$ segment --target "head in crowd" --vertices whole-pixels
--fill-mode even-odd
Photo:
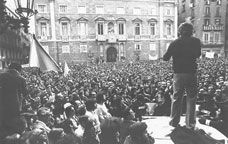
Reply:
[[[125,109],[123,113],[123,116],[124,120],[131,120],[135,119],[135,115],[134,111],[130,108],[129,107]]]
[[[86,108],[88,111],[94,111],[96,108],[96,101],[94,99],[90,99],[85,102]]]
[[[11,63],[8,68],[11,69],[18,70],[16,71],[21,72],[22,68],[22,66],[20,64],[16,63]]]
[[[147,126],[145,122],[139,122],[132,124],[129,129],[130,136],[134,143],[139,144],[147,144],[147,140],[145,136],[147,133]]]
[[[41,107],[38,111],[37,114],[38,120],[42,121],[43,122],[48,126],[53,126],[53,122],[55,122],[53,120],[52,113],[49,108],[45,107]]]
[[[185,23],[180,24],[178,31],[181,37],[189,37],[193,35],[193,25],[189,23],[185,22]]]
[[[103,92],[99,92],[96,97],[96,102],[99,104],[101,104],[105,102],[106,98],[106,97]]]

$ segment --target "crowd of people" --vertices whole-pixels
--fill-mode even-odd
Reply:
[[[147,126],[142,120],[144,115],[165,116],[170,116],[171,99],[170,97],[173,93],[172,85],[173,81],[172,66],[171,62],[165,62],[161,60],[155,61],[126,62],[93,64],[91,63],[71,65],[69,74],[65,77],[62,72],[56,72],[52,71],[46,72],[42,72],[37,68],[27,68],[23,69],[22,75],[26,80],[26,86],[27,92],[22,101],[21,117],[17,120],[18,132],[15,134],[10,134],[0,135],[3,141],[7,143],[46,144],[124,144],[142,143],[142,141],[146,144],[151,144],[156,141],[146,132]],[[223,123],[228,122],[222,105],[223,101],[222,96],[224,89],[225,74],[224,59],[220,58],[212,59],[203,58],[198,60],[198,91],[197,104],[199,105],[197,114],[200,118],[200,123],[207,124],[215,122],[215,127],[227,136],[227,128],[223,126]],[[185,112],[185,105],[183,105],[183,115]]]

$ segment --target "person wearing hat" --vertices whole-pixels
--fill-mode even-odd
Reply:
[[[145,122],[137,122],[133,124],[132,124],[129,129],[129,136],[127,136],[124,142],[124,144],[154,144],[155,142],[154,138],[151,137],[147,132],[147,126]]]
[[[27,94],[26,85],[26,80],[20,74],[20,73],[22,69],[21,65],[17,63],[11,63],[8,68],[8,70],[0,75],[0,134],[2,130],[8,134],[11,134],[15,132],[15,125],[14,123],[16,118],[17,120],[20,115],[21,110],[22,112],[22,102],[23,98],[25,98]]]
[[[186,100],[186,127],[191,128],[195,127],[196,121],[195,114],[195,110],[197,94],[197,64],[196,60],[201,56],[201,43],[199,39],[192,36],[193,34],[194,28],[193,30],[193,25],[189,23],[182,23],[179,28],[179,38],[178,38],[170,44],[166,52],[163,57],[164,62],[165,61],[169,61],[172,56],[173,62],[173,69],[174,73],[173,80],[173,91],[171,107],[171,120],[169,124],[174,127],[178,126],[180,121],[182,102],[183,95],[185,90],[187,95]]]

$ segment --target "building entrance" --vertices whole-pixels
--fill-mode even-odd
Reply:
[[[116,62],[117,58],[117,52],[116,48],[112,47],[109,47],[107,50],[107,62]]]

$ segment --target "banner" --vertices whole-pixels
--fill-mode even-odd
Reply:
[[[206,52],[205,57],[208,58],[214,58],[214,52]]]
[[[34,34],[32,38],[31,36],[30,54],[29,65],[31,67],[39,67],[41,71],[60,71],[60,69],[56,62],[53,59],[44,49],[35,37],[35,35]]]
[[[158,59],[158,55],[152,56],[149,54],[149,60],[157,60]]]
[[[65,77],[69,74],[70,70],[65,60],[64,69],[64,75]]]

